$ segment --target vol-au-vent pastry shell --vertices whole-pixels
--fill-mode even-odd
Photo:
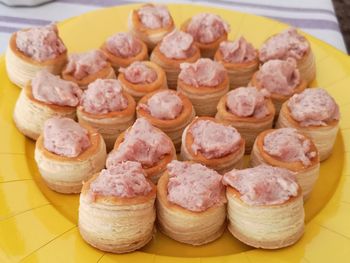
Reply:
[[[226,69],[228,73],[230,81],[230,90],[240,87],[247,86],[249,82],[254,74],[259,68],[258,52],[242,37],[233,42],[226,41],[222,42],[219,47],[214,56],[214,60],[222,63]],[[226,55],[229,59],[231,56],[235,60],[227,60],[222,50],[227,50]]]
[[[101,250],[114,253],[127,253],[138,249],[144,246],[152,239],[154,230],[154,222],[156,218],[154,204],[156,196],[156,188],[149,180],[148,182],[152,189],[145,195],[139,195],[131,197],[121,197],[112,195],[108,195],[96,193],[91,193],[91,184],[98,178],[99,174],[95,174],[91,179],[84,184],[80,197],[79,216],[79,230],[83,238],[91,245]]]
[[[217,112],[215,116],[216,119],[221,122],[232,126],[236,128],[245,140],[245,152],[250,153],[255,140],[259,133],[267,129],[273,128],[272,127],[275,114],[275,109],[273,104],[270,98],[264,96],[265,111],[265,116],[239,116],[234,113],[229,109],[227,105],[227,99],[229,93],[223,96],[220,100],[217,106]],[[244,108],[245,104],[242,104],[242,108]],[[252,89],[250,86],[248,89]],[[255,114],[256,109],[254,109]]]
[[[319,176],[320,165],[319,154],[315,145],[311,139],[293,129],[292,128],[290,133],[288,129],[283,130],[279,129],[276,130],[270,129],[259,134],[255,141],[251,155],[251,159],[250,162],[253,167],[263,164],[267,164],[276,167],[286,168],[294,173],[301,188],[302,189],[304,201],[308,199]],[[292,145],[288,145],[288,143],[284,143],[285,147],[284,151],[281,149],[283,141],[277,143],[273,146],[277,149],[273,151],[285,157],[288,160],[284,160],[277,156],[275,156],[266,151],[265,146],[265,139],[267,135],[278,132],[279,131],[281,132],[280,139],[284,132],[288,136],[290,136],[295,132],[295,138],[299,135],[299,141]],[[306,148],[299,151],[300,158],[295,154],[288,154],[288,150],[297,152],[298,148]],[[289,141],[294,139],[290,137]],[[290,162],[287,158],[291,158]],[[288,140],[288,137],[284,140]]]
[[[120,67],[124,68],[128,66],[132,63],[136,61],[140,61],[147,60],[148,58],[148,49],[146,44],[142,41],[133,36],[131,37],[135,38],[134,41],[140,45],[140,50],[139,52],[135,54],[131,54],[130,56],[121,56],[112,52],[109,48],[107,42],[103,43],[101,47],[102,52],[106,55],[107,59],[110,62],[116,73]],[[132,42],[128,44],[132,45]],[[125,33],[121,33],[119,34],[123,34]],[[114,36],[110,37],[113,38]]]
[[[88,112],[81,104],[77,109],[77,115],[79,122],[84,125],[88,125],[92,127],[101,134],[105,141],[108,152],[113,149],[115,141],[119,135],[134,123],[135,119],[135,113],[136,103],[132,96],[122,90],[120,94],[126,103],[127,107],[117,111],[109,111],[105,113],[100,113]],[[103,85],[104,80],[97,80]],[[99,96],[98,94],[95,95]]]
[[[288,100],[282,106],[276,125],[277,128],[284,128],[289,127],[294,128],[307,136],[312,139],[317,148],[319,153],[319,157],[321,162],[325,160],[331,156],[339,128],[339,120],[334,120],[327,122],[327,125],[323,126],[310,126],[304,127],[300,125],[300,123],[294,120],[288,107]]]
[[[208,117],[198,117],[192,121],[185,129],[182,136],[181,155],[182,160],[188,160],[197,162],[206,165],[206,166],[219,172],[220,173],[224,173],[234,168],[240,169],[243,165],[243,158],[245,151],[245,140],[238,134],[240,138],[238,142],[234,144],[234,149],[229,149],[229,145],[225,145],[226,149],[225,150],[226,153],[221,156],[214,156],[210,158],[207,158],[204,153],[203,154],[199,148],[196,153],[193,148],[193,145],[195,141],[194,136],[191,132],[191,127],[200,121],[207,121],[212,122],[216,125],[221,125],[224,127],[230,127],[230,129],[235,129],[228,124],[222,123],[214,118]],[[205,141],[204,136],[201,140]],[[234,133],[238,133],[236,129]],[[220,149],[217,150],[221,151]]]
[[[57,56],[57,57],[42,61],[38,61],[26,55],[17,48],[16,41],[17,34],[13,33],[9,41],[9,45],[6,51],[6,67],[8,75],[11,81],[15,84],[21,88],[23,88],[27,83],[30,80],[35,76],[38,71],[45,69],[53,74],[60,74],[67,60],[67,52],[66,50]]]
[[[80,193],[82,187],[82,183],[90,178],[104,167],[106,159],[106,147],[104,142],[102,136],[93,129],[87,126],[89,140],[90,142],[90,146],[76,157],[68,157],[56,154],[47,150],[44,145],[44,138],[41,134],[36,143],[35,154],[35,159],[42,177],[45,182],[51,189],[61,193]]]
[[[228,202],[228,218],[229,222],[228,229],[236,238],[249,245],[257,248],[276,249],[291,245],[298,241],[303,234],[304,230],[304,209],[301,189],[292,173],[286,169],[273,167],[266,165],[260,165],[260,166],[243,170],[234,170],[224,175],[223,182],[227,186],[226,195]]]
[[[193,45],[193,52],[190,57],[184,58],[169,58],[164,54],[160,51],[160,42],[154,49],[151,55],[150,60],[158,65],[165,71],[169,88],[174,89],[176,89],[178,78],[178,76],[181,70],[180,69],[180,64],[185,63],[193,63],[198,60],[201,56],[199,48],[194,44]]]
[[[195,111],[190,100],[184,95],[175,91],[171,90],[164,91],[156,91],[148,94],[143,97],[139,102],[137,109],[137,118],[144,117],[154,126],[160,129],[168,135],[172,140],[174,144],[177,151],[181,150],[180,149],[181,143],[181,138],[183,131],[188,124],[194,119],[195,115]],[[178,96],[182,103],[180,111],[176,117],[172,119],[161,119],[156,117],[152,115],[152,112],[147,109],[147,101],[155,95],[161,93],[169,93]],[[165,111],[165,109],[158,109],[162,111]],[[158,107],[161,107],[161,101]]]
[[[76,118],[76,107],[64,106],[50,104],[37,100],[33,96],[31,82],[28,83],[22,90],[17,101],[15,106],[13,118],[16,125],[19,130],[26,136],[34,140],[38,138],[42,131],[45,121],[52,117],[57,116],[69,118],[74,119]]]
[[[146,4],[139,9],[133,10],[129,15],[128,22],[128,26],[131,33],[135,36],[140,39],[147,44],[149,50],[151,50],[161,41],[164,36],[172,31],[175,27],[174,22],[170,14],[165,6],[159,6],[151,4]],[[142,8],[150,9],[165,8],[168,15],[168,23],[163,23],[163,19],[161,24],[161,26],[153,28],[148,27],[142,23],[139,12]]]
[[[153,72],[155,72],[156,76],[155,81],[148,83],[133,83],[126,78],[125,73],[126,69],[121,70],[118,76],[119,81],[122,86],[123,90],[130,94],[135,100],[137,102],[145,95],[149,93],[154,91],[168,88],[167,82],[166,75],[164,71],[161,67],[154,63],[150,61],[144,61],[140,62],[135,62],[128,67],[133,67],[137,64],[141,63],[145,66],[149,68]]]
[[[222,235],[226,227],[225,221],[226,213],[226,207],[224,203],[220,205],[215,205],[202,212],[197,212],[191,211],[169,201],[167,196],[168,194],[168,189],[169,175],[166,170],[158,182],[157,189],[157,213],[160,230],[167,235],[180,242],[197,246],[212,242]]]

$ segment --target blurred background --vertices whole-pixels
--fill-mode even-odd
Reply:
[[[0,53],[4,52],[10,35],[21,28],[44,25],[52,22],[59,21],[99,8],[140,2],[181,3],[191,3],[201,5],[212,5],[273,18],[302,29],[308,33],[315,36],[344,52],[350,51],[350,0],[294,0],[290,1],[272,0],[210,0],[202,1],[190,0],[186,1],[164,0],[157,1],[145,0],[80,0],[58,0],[54,1],[44,0],[0,0],[0,33]]]

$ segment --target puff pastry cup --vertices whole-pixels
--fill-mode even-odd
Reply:
[[[147,46],[149,51],[153,50],[154,47],[161,41],[164,36],[174,30],[175,26],[174,22],[171,16],[170,17],[170,24],[165,27],[158,28],[154,29],[148,28],[144,25],[141,22],[138,14],[138,10],[134,10],[129,14],[128,23],[128,27],[130,32],[136,37],[143,41]],[[156,6],[152,4],[145,4],[147,5],[143,5],[143,7],[148,6]]]
[[[160,160],[155,164],[154,165],[149,167],[143,166],[143,168],[145,171],[148,179],[150,179],[153,183],[157,184],[158,181],[160,177],[166,168],[167,164],[171,162],[172,160],[176,160],[177,159],[175,147],[173,147],[171,154],[167,154]],[[126,130],[126,131],[120,134],[115,142],[114,146],[113,151],[118,149],[119,145],[124,141],[125,133],[129,130]]]
[[[225,95],[229,90],[229,82],[228,75],[226,75],[223,81],[218,85],[214,87],[207,87],[205,86],[195,87],[185,83],[182,79],[178,79],[177,90],[187,96],[191,101],[194,107],[197,116],[215,116],[217,110],[216,108],[219,101],[221,97]]]
[[[199,49],[197,45],[193,46],[194,50],[193,55],[187,58],[183,59],[175,59],[166,57],[160,50],[160,42],[154,49],[152,53],[151,54],[150,60],[161,67],[165,72],[167,80],[168,86],[168,87],[172,89],[176,89],[178,81],[178,76],[181,70],[180,68],[180,64],[183,63],[192,63],[198,60],[201,56],[200,50]]]
[[[259,61],[258,57],[255,59],[251,61],[239,63],[232,63],[224,61],[223,56],[219,49],[218,49],[215,54],[214,56],[214,60],[222,63],[227,71],[228,72],[229,80],[230,85],[229,83],[230,90],[235,89],[239,87],[243,87],[248,85],[254,74],[259,68]]]
[[[303,41],[304,41],[308,44],[308,48],[301,58],[297,59],[294,55],[293,57],[296,59],[297,63],[297,69],[298,67],[300,73],[301,79],[305,80],[308,85],[310,83],[315,79],[316,75],[316,67],[315,58],[309,42],[306,38],[303,37]],[[287,32],[288,31],[298,34],[295,29],[291,28],[281,33],[278,33],[270,37],[265,41],[263,45],[271,39],[279,35]],[[296,47],[295,46],[290,49],[296,49]]]
[[[293,197],[281,204],[256,206],[247,204],[240,199],[240,194],[235,188],[228,186],[226,191],[226,195],[228,202],[228,230],[238,239],[244,243],[257,248],[272,249],[276,249],[292,245],[300,239],[304,232],[304,213],[302,193],[301,189],[299,187],[298,195]]]
[[[259,134],[255,141],[251,155],[250,163],[253,167],[257,166],[261,164],[266,164],[277,167],[288,169],[294,173],[301,188],[304,201],[308,199],[312,191],[313,187],[317,180],[319,175],[320,165],[319,157],[317,149],[312,140],[305,135],[304,141],[309,139],[311,144],[310,146],[309,153],[314,151],[315,155],[310,161],[310,165],[306,166],[301,161],[287,162],[279,159],[278,157],[272,156],[264,150],[264,139],[267,135],[276,130],[270,129]]]
[[[63,68],[62,75],[62,79],[74,82],[75,83],[82,89],[86,89],[88,85],[98,79],[116,79],[116,75],[114,70],[112,66],[108,63],[108,65],[99,71],[93,74],[91,74],[79,80],[75,78],[72,74],[68,73],[65,72],[65,68]]]
[[[181,100],[183,104],[183,108],[180,114],[174,119],[160,119],[155,117],[151,115],[151,113],[143,108],[138,106],[136,110],[138,118],[143,117],[147,119],[153,126],[158,128],[168,135],[171,140],[173,141],[176,151],[179,152],[181,148],[181,142],[182,134],[186,126],[194,119],[195,115],[195,111],[190,100],[186,96],[181,93],[177,93],[176,91],[170,90],[168,91],[172,93],[179,95],[178,96]],[[143,104],[147,104],[147,101],[154,95],[162,91],[156,91],[146,95],[139,101],[138,105]]]
[[[7,48],[5,57],[6,59],[6,68],[9,79],[16,85],[22,89],[27,83],[30,80],[35,76],[38,71],[45,69],[50,72],[56,75],[59,75],[67,61],[67,51],[65,51],[59,55],[55,58],[43,61],[37,61],[27,56],[17,48],[16,43],[16,33],[13,33],[10,39],[8,48]]]
[[[157,90],[166,89],[168,88],[167,83],[166,75],[162,68],[156,64],[152,62],[148,61],[142,61],[146,66],[152,69],[156,72],[157,76],[157,78],[154,82],[150,83],[142,84],[136,84],[132,83],[126,79],[124,73],[122,72],[119,73],[118,78],[119,81],[122,86],[123,90],[130,94],[135,100],[137,102],[145,95],[149,93]]]
[[[128,92],[123,91],[122,94],[126,99],[128,103],[126,104],[128,105],[126,109],[120,111],[116,111],[103,114],[95,114],[84,111],[84,109],[82,106],[78,106],[77,111],[77,115],[79,123],[85,126],[87,125],[94,128],[103,138],[105,142],[106,146],[108,152],[113,149],[115,141],[119,135],[134,123],[135,119],[135,113],[136,103],[132,96],[127,93]]]
[[[167,196],[167,187],[169,179],[169,176],[166,170],[159,180],[157,187],[157,217],[159,229],[165,234],[175,240],[180,242],[197,246],[209,243],[217,239],[222,235],[226,228],[226,205],[224,204],[213,206],[204,211],[198,212],[188,210],[176,204],[169,202]]]
[[[50,118],[56,116],[69,118],[76,119],[76,107],[64,106],[50,104],[37,100],[33,97],[31,84],[30,80],[22,90],[16,103],[13,116],[14,121],[19,131],[26,136],[34,140],[37,140],[42,131],[45,121]]]
[[[227,40],[228,36],[228,35],[225,31],[225,33],[214,41],[210,43],[201,43],[197,41],[195,41],[196,47],[197,45],[200,50],[201,57],[206,58],[213,58],[221,42]],[[188,25],[191,21],[191,19],[187,19],[181,26],[181,30],[187,32],[187,29]]]
[[[86,150],[76,157],[67,157],[58,155],[47,150],[44,146],[43,135],[41,134],[36,142],[34,157],[41,175],[48,187],[57,192],[67,194],[81,193],[83,182],[88,180],[90,178],[97,172],[98,172],[104,168],[107,155],[105,144],[101,135],[89,127],[86,127],[91,144]]]
[[[134,251],[144,246],[152,239],[154,231],[154,223],[156,216],[154,204],[156,196],[156,188],[152,183],[152,191],[145,196],[138,196],[129,198],[113,196],[107,196],[99,194],[92,201],[88,194],[91,183],[97,178],[97,174],[84,184],[80,197],[79,214],[79,231],[85,241],[94,247],[107,252],[118,253],[125,253]]]
[[[114,54],[110,52],[107,48],[105,43],[101,46],[101,50],[106,56],[108,61],[109,61],[115,72],[118,72],[119,68],[123,68],[128,66],[134,62],[137,61],[141,61],[148,60],[148,49],[146,44],[140,40],[138,40],[141,45],[141,51],[137,54],[135,56],[129,57],[121,57]]]
[[[232,126],[237,129],[245,141],[245,153],[249,153],[252,149],[255,140],[258,134],[267,129],[272,128],[275,115],[275,109],[271,99],[265,98],[266,103],[269,114],[262,118],[258,118],[254,116],[246,117],[240,117],[229,111],[226,105],[227,99],[227,94],[225,94],[220,100],[217,106],[217,112],[215,117],[219,122],[227,124]]]
[[[270,95],[270,96],[275,107],[275,116],[277,117],[281,109],[283,103],[289,99],[294,94],[300,93],[304,91],[307,87],[308,84],[307,83],[304,79],[301,78],[301,80],[298,86],[295,87],[294,92],[292,95],[284,95],[271,92]],[[257,73],[255,73],[252,78],[249,86],[252,86],[257,88],[260,89],[262,88],[260,83],[257,79]]]
[[[288,102],[285,102],[282,106],[276,125],[276,128],[281,128],[290,127],[296,129],[305,135],[311,138],[319,152],[319,157],[321,162],[329,158],[332,153],[335,142],[339,128],[339,120],[334,120],[327,122],[327,126],[312,126],[304,127],[300,125],[300,123],[294,120],[288,107]]]
[[[192,144],[194,143],[194,138],[189,129],[197,122],[201,120],[208,120],[226,126],[231,126],[227,124],[222,123],[215,119],[211,117],[197,117],[186,127],[182,135],[181,153],[180,154],[182,160],[188,160],[200,163],[210,168],[215,170],[221,174],[233,169],[234,168],[241,169],[243,166],[243,158],[245,151],[245,139],[241,138],[238,148],[232,152],[221,157],[217,158],[208,159],[199,151],[195,153],[192,148]]]

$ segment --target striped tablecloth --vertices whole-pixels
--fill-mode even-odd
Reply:
[[[208,5],[219,6],[236,10],[268,17],[279,20],[300,28],[326,42],[345,52],[346,50],[331,0],[291,0],[287,1],[277,0],[227,0],[187,1],[164,0],[160,1],[151,1],[164,3],[168,2],[185,3],[192,3],[200,5]],[[54,21],[58,21],[90,11],[97,8],[140,2],[150,2],[150,0],[143,1],[141,0],[134,1],[130,0],[56,0],[56,1],[35,7],[9,7],[4,5],[0,5],[0,53],[4,52],[11,33],[21,28],[26,27],[47,24]]]

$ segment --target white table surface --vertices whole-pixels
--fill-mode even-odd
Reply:
[[[222,7],[273,18],[290,24],[297,27],[345,52],[346,52],[344,41],[338,23],[331,0],[290,0],[286,1],[280,0],[225,0],[189,1],[164,0],[160,1],[151,1],[165,3],[169,2],[178,3],[192,3],[200,5],[210,5]],[[44,25],[54,21],[58,21],[96,9],[111,6],[140,2],[151,2],[140,0],[136,1],[130,0],[57,0],[49,3],[34,7],[9,7],[0,3],[0,53],[5,51],[11,33],[25,27]],[[8,2],[15,0],[5,0]]]

